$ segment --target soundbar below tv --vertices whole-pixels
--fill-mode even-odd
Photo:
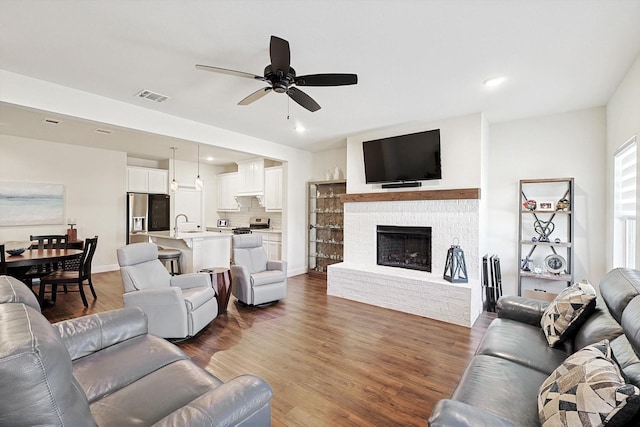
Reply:
[[[436,180],[442,178],[440,150],[440,129],[426,131],[363,142],[363,148],[366,183],[400,183],[398,184],[386,184],[383,188],[396,188],[414,186],[420,186],[420,183],[410,181]]]

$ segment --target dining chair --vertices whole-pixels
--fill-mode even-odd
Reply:
[[[88,308],[88,303],[84,291],[85,281],[89,288],[94,299],[98,299],[92,282],[91,271],[92,260],[97,246],[98,236],[85,239],[84,249],[77,270],[56,270],[45,276],[40,279],[40,285],[39,296],[41,301],[44,300],[45,289],[47,285],[51,285],[51,298],[54,303],[56,301],[58,284],[66,287],[77,285],[84,306]]]
[[[37,241],[37,250],[50,249],[66,249],[68,239],[68,235],[30,235],[30,241]],[[32,267],[24,276],[32,286],[34,279],[38,279],[49,274],[54,271],[62,268],[62,264],[56,263],[51,263],[47,264],[42,264]]]
[[[7,273],[5,247],[3,243],[1,246],[0,244],[0,275],[4,275]]]

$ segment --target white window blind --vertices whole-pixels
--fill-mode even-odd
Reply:
[[[631,268],[635,268],[636,248],[636,227],[637,205],[636,201],[637,165],[637,147],[636,138],[634,137],[615,154],[614,161],[615,222],[614,227],[614,261],[618,260],[619,266]]]
[[[615,205],[616,217],[621,218],[636,218],[636,198],[637,164],[637,145],[634,138],[621,149],[615,156]]]

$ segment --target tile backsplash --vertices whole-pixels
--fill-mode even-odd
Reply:
[[[259,205],[257,197],[251,197],[251,207],[243,207],[237,212],[219,212],[219,217],[222,219],[228,219],[231,228],[240,227],[245,227],[249,225],[250,219],[252,217],[257,217],[270,218],[271,228],[278,229],[282,229],[282,217],[281,212],[265,212],[265,209]]]

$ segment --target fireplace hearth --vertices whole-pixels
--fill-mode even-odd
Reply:
[[[393,226],[377,225],[377,264],[387,266],[431,272],[431,227],[397,226]]]

